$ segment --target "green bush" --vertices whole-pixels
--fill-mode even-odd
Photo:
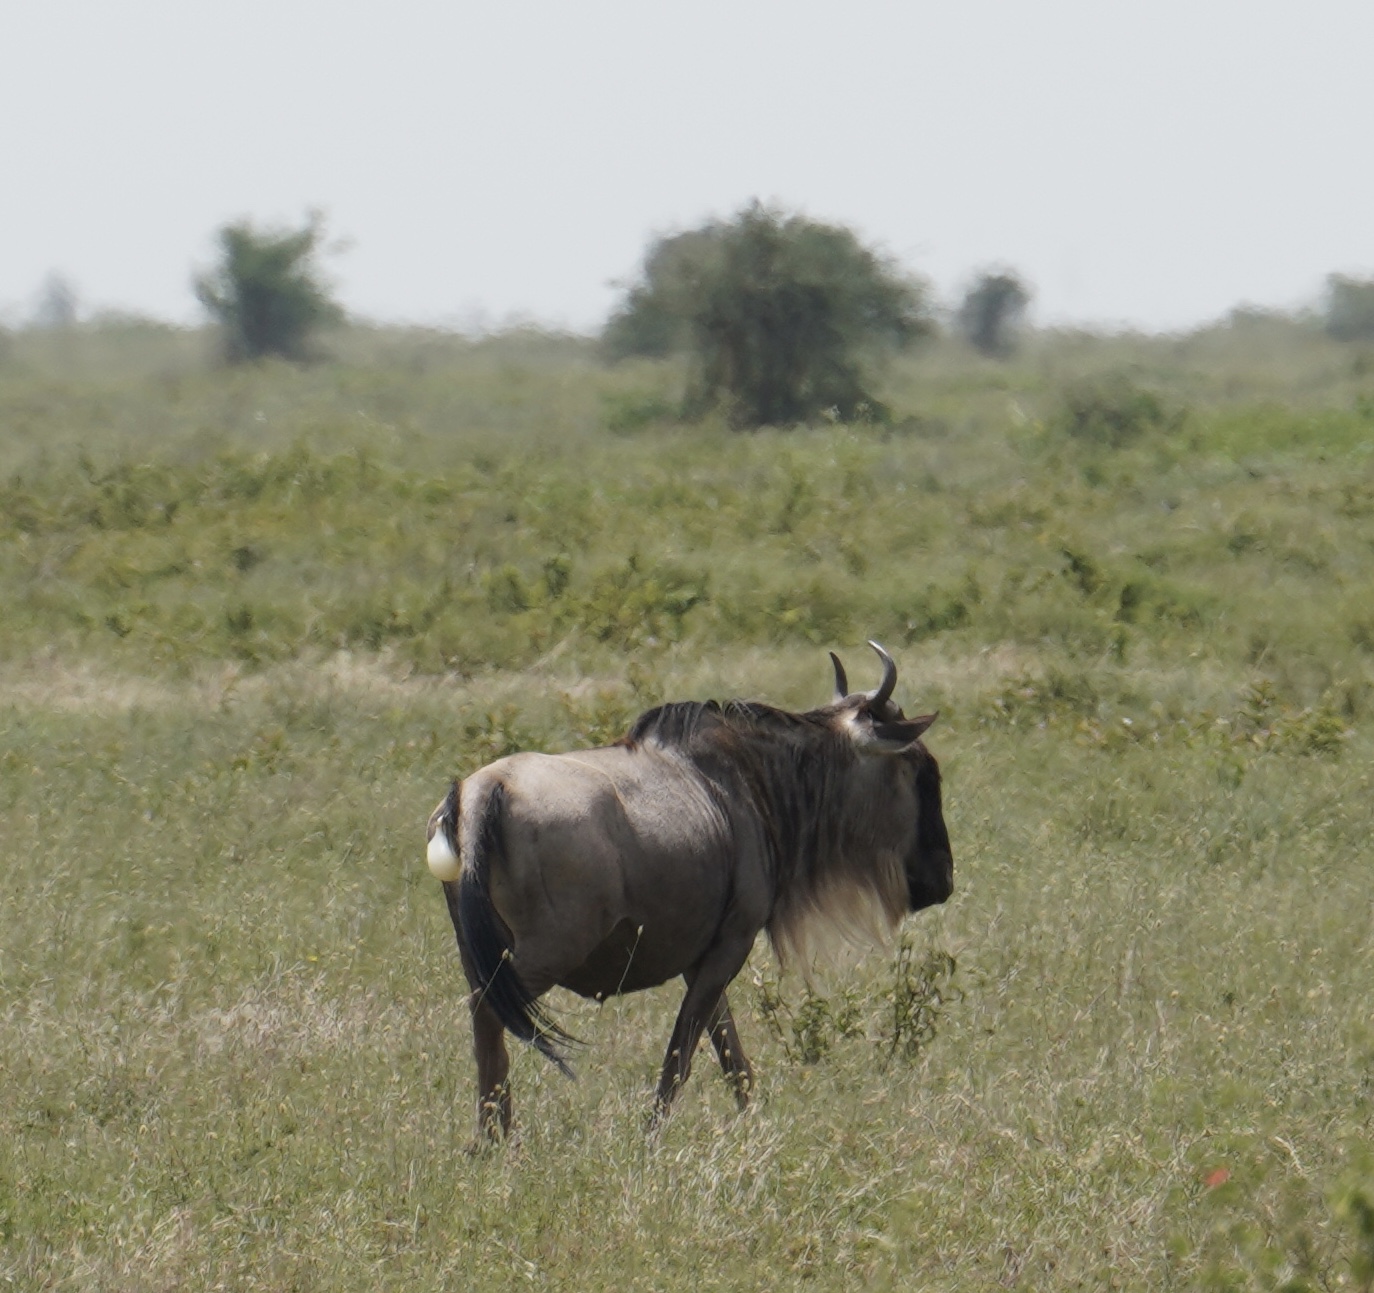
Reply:
[[[225,353],[234,362],[273,356],[296,361],[308,357],[312,336],[319,328],[342,320],[342,310],[331,298],[313,262],[324,232],[320,217],[313,214],[304,227],[294,230],[262,231],[243,221],[223,227],[218,235],[222,258],[214,270],[195,279],[194,286],[199,299],[222,330]]]
[[[962,992],[953,982],[957,966],[955,957],[944,950],[930,950],[918,959],[912,937],[905,933],[899,941],[893,967],[892,982],[885,999],[890,1011],[885,1041],[889,1057],[914,1062],[935,1039],[945,1008],[960,999]]]
[[[795,1009],[788,1004],[777,981],[769,976],[759,976],[756,983],[758,1009],[769,1031],[780,1045],[789,1060],[806,1065],[817,1065],[829,1057],[838,1041],[863,1037],[865,1029],[861,1003],[852,991],[842,991],[832,997],[821,992],[813,984],[804,986],[800,1003]]]
[[[859,242],[850,230],[772,211],[755,202],[726,224],[716,223],[654,243],[646,257],[642,280],[629,289],[624,304],[608,325],[604,341],[612,356],[661,354],[688,349],[695,369],[685,411],[693,417],[718,408],[735,428],[796,424],[826,414],[845,420],[881,418],[886,411],[870,390],[863,358],[877,347],[903,345],[930,328],[923,288]]]
[[[682,636],[685,617],[695,608],[708,600],[707,577],[666,562],[647,566],[636,553],[631,553],[622,564],[601,571],[574,612],[576,623],[598,641],[630,648],[677,640]]]
[[[1332,274],[1327,278],[1324,323],[1329,335],[1338,340],[1349,341],[1374,339],[1374,279],[1358,279],[1339,274]]]
[[[1112,448],[1120,448],[1149,434],[1173,429],[1181,422],[1182,412],[1170,409],[1159,395],[1137,384],[1124,373],[1077,382],[1066,388],[1054,425],[1075,441]]]
[[[673,420],[676,411],[671,403],[660,394],[633,391],[631,392],[603,395],[604,425],[607,431],[619,435],[632,434],[646,429],[656,424]]]
[[[982,273],[967,291],[955,317],[956,327],[966,341],[981,353],[993,358],[1006,358],[1014,350],[1018,331],[1031,298],[1029,291],[1013,271],[1001,270]]]
[[[628,288],[623,304],[613,313],[603,333],[602,344],[606,356],[613,361],[631,357],[661,358],[690,348],[690,320],[686,305],[695,290],[702,268],[715,255],[723,229],[713,222],[697,230],[657,238],[646,253],[640,280]]]

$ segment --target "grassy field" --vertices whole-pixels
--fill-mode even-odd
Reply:
[[[1245,316],[1182,339],[1043,335],[1005,366],[936,344],[888,372],[894,424],[740,434],[670,420],[683,376],[669,364],[604,369],[578,339],[348,332],[321,366],[216,370],[201,338],[132,324],[8,339],[0,381],[0,1286],[47,1290],[636,1289],[1361,1289],[1374,1274],[1374,359],[1297,323]],[[461,975],[440,892],[423,864],[423,822],[449,780],[506,751],[604,742],[657,700],[741,695],[804,709],[829,699],[829,648],[864,679],[873,635],[897,656],[901,704],[942,710],[928,743],[943,763],[956,897],[910,922],[897,946],[783,979],[762,944],[731,996],[761,1081],[757,1104],[741,1117],[706,1054],[662,1132],[646,1136],[644,1116],[678,998],[669,988],[596,1007],[555,993],[554,1010],[588,1044],[571,1084],[530,1051],[513,1057],[519,1143],[472,1155],[474,1083]],[[1121,405],[1125,388],[1156,404],[1118,436],[1066,413],[1076,390]]]

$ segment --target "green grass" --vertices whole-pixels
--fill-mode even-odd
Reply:
[[[102,332],[59,356],[21,334],[0,374],[0,905],[0,1280],[22,1289],[878,1288],[1366,1289],[1374,1266],[1374,910],[1368,876],[1374,825],[1374,434],[1357,357],[1298,328],[1246,322],[1177,340],[1042,338],[1010,367],[935,348],[890,373],[898,425],[735,435],[631,413],[675,390],[671,368],[598,369],[580,342],[344,334],[334,365],[217,373],[184,337]],[[668,988],[595,1007],[555,993],[554,1009],[588,1043],[571,1084],[524,1048],[513,1059],[519,1144],[472,1155],[474,1072],[452,929],[421,855],[423,821],[449,779],[514,748],[564,748],[607,740],[660,698],[744,695],[802,708],[827,699],[832,646],[861,682],[868,635],[895,649],[903,705],[942,709],[929,740],[944,768],[957,895],[909,923],[903,945],[783,981],[761,945],[732,995],[761,1086],[743,1117],[704,1053],[673,1117],[656,1137],[644,1125],[678,993]],[[1069,383],[1124,371],[1183,415],[1116,450],[1075,442],[1054,419]]]

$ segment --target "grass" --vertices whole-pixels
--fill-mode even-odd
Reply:
[[[1241,319],[1230,329],[1174,340],[1045,338],[1007,367],[936,349],[892,371],[895,428],[831,427],[745,436],[625,413],[674,388],[671,369],[599,370],[578,343],[347,334],[333,366],[207,370],[189,339],[102,334],[57,356],[21,333],[0,376],[5,474],[0,489],[0,903],[0,1280],[24,1289],[875,1288],[1367,1288],[1374,1269],[1374,914],[1367,874],[1374,827],[1374,434],[1356,356],[1297,328]],[[449,778],[511,750],[603,742],[657,699],[743,695],[806,708],[828,697],[831,646],[860,681],[868,635],[895,649],[904,705],[942,709],[929,743],[942,760],[957,874],[954,901],[911,922],[899,946],[781,983],[761,946],[732,995],[761,1083],[756,1107],[739,1117],[706,1052],[667,1127],[645,1136],[649,1094],[678,999],[669,988],[594,1007],[558,993],[554,1009],[588,1044],[570,1084],[526,1049],[513,1057],[519,1145],[472,1156],[474,1082],[453,933],[420,855],[421,825]],[[1115,448],[1078,441],[1055,419],[1061,392],[1102,372],[1125,373],[1183,414]]]

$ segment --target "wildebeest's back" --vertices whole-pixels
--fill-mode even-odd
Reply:
[[[589,996],[652,986],[689,970],[711,942],[729,901],[765,902],[747,856],[742,865],[728,825],[700,778],[672,754],[612,747],[573,754],[521,754],[500,760],[470,777],[463,785],[463,822],[478,823],[494,786],[502,786],[500,831],[502,865],[492,867],[489,884],[493,904],[512,934],[516,970],[533,993],[559,982]]]

